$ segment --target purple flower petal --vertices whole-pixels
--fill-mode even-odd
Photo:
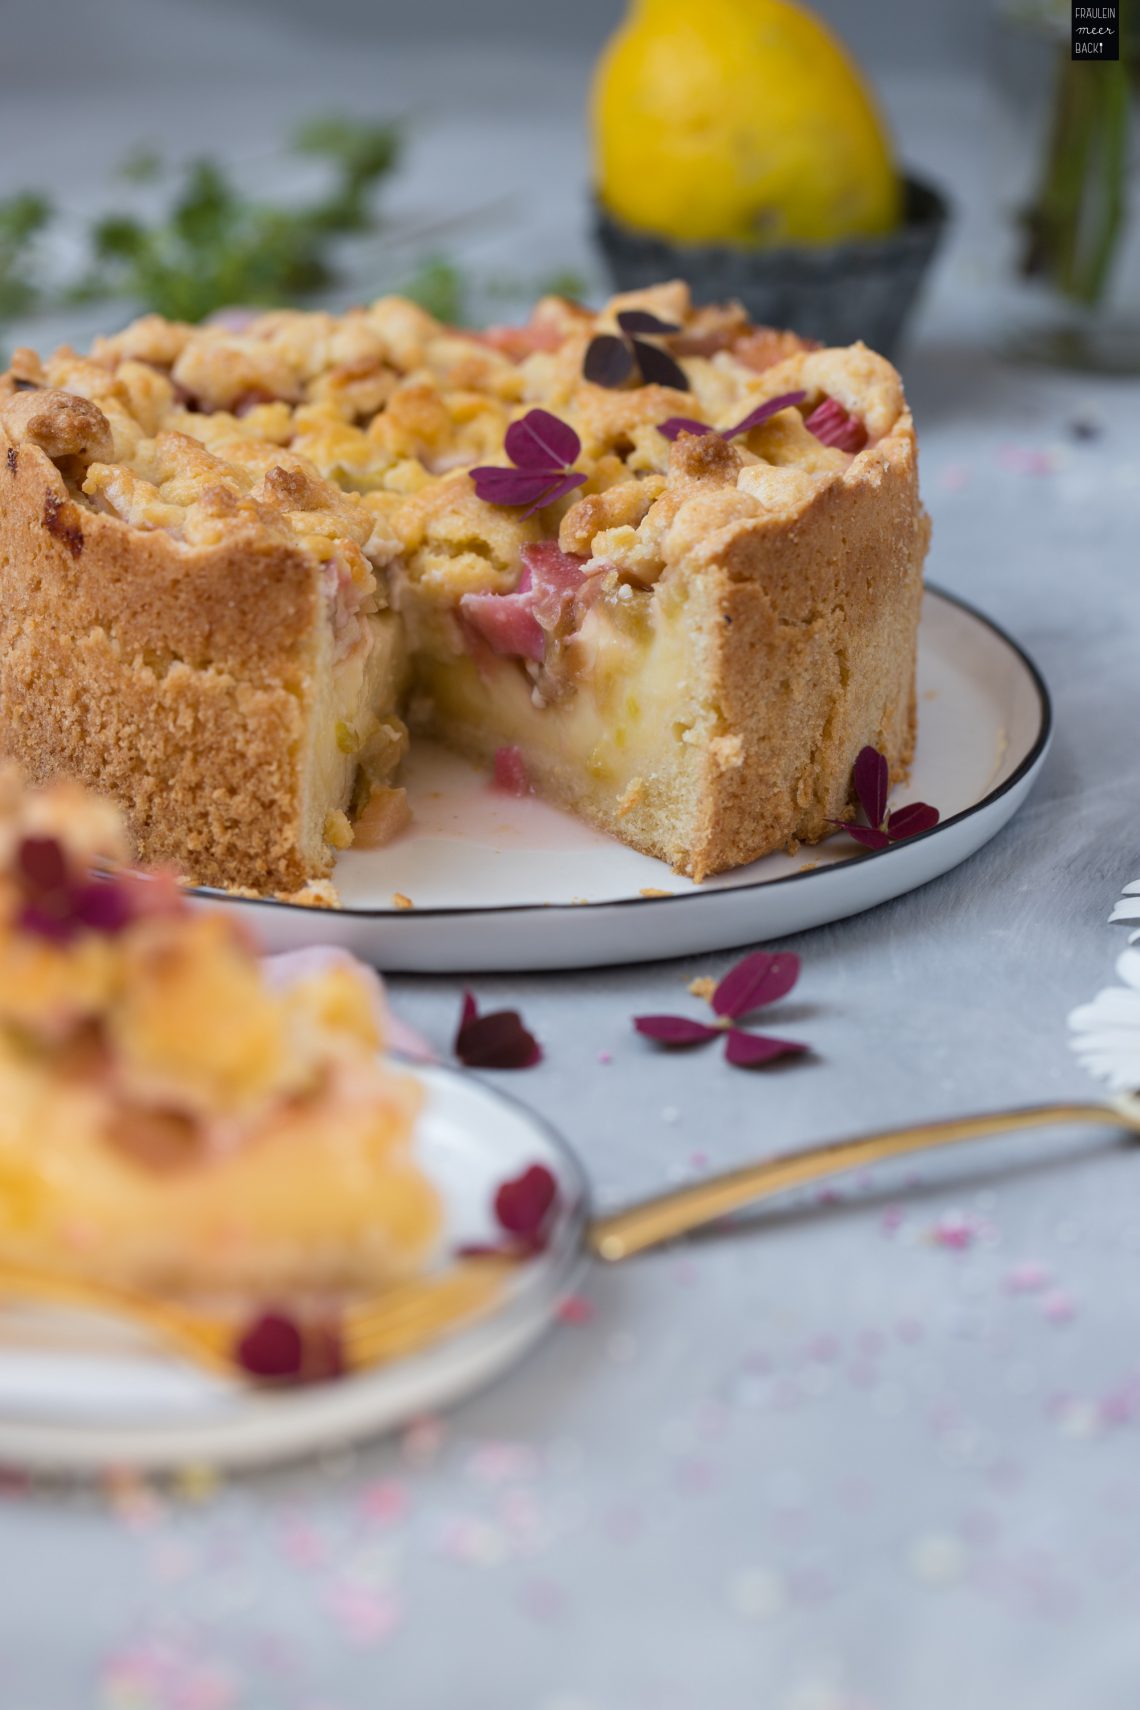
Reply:
[[[759,951],[749,955],[736,965],[721,979],[712,996],[711,1006],[719,1016],[737,1019],[786,996],[797,983],[801,966],[799,957],[792,952],[774,953]]]
[[[268,1310],[250,1323],[238,1338],[234,1351],[239,1364],[249,1375],[265,1380],[298,1379],[304,1364],[304,1339],[300,1327],[292,1317],[282,1312]]]
[[[628,334],[646,334],[663,335],[675,333],[681,330],[677,324],[667,322],[644,310],[631,309],[618,312],[616,317],[618,325]]]
[[[454,1045],[455,1055],[468,1067],[510,1070],[529,1068],[541,1061],[542,1051],[537,1041],[524,1025],[518,1012],[513,1010],[494,1012],[468,1019],[468,1001],[465,995],[463,1014]]]
[[[492,466],[479,466],[470,471],[477,496],[486,503],[509,507],[539,505],[544,502],[543,496],[560,478],[557,471],[535,472]]]
[[[77,934],[77,924],[69,914],[62,914],[43,907],[34,902],[24,903],[16,915],[16,925],[18,930],[58,945],[68,944]]]
[[[716,431],[707,424],[693,419],[678,416],[669,418],[658,426],[658,430],[668,441],[674,442],[682,431],[700,436]]]
[[[909,838],[931,829],[939,823],[940,815],[936,808],[921,802],[916,802],[905,806],[890,814],[886,826],[886,833],[892,843]]]
[[[578,457],[581,451],[581,443],[574,429],[551,412],[536,408],[508,427],[504,442],[506,454],[519,469],[559,474]]]
[[[637,339],[632,339],[633,350],[643,381],[648,384],[655,384],[681,391],[689,391],[689,383],[684,371],[673,357],[663,350]]]
[[[635,1029],[641,1034],[667,1046],[687,1046],[699,1043],[715,1037],[721,1030],[715,1026],[683,1017],[668,1015],[646,1015],[633,1018]]]
[[[734,1066],[747,1068],[758,1067],[781,1058],[806,1052],[809,1048],[802,1043],[751,1033],[734,1027],[728,1032],[725,1056],[727,1061]]]
[[[67,880],[67,861],[64,849],[56,838],[48,836],[28,836],[21,839],[16,851],[16,866],[19,874],[26,884],[41,892],[60,890]]]
[[[621,386],[633,371],[634,363],[633,353],[623,338],[609,334],[599,334],[592,339],[586,351],[583,366],[583,376],[589,382],[613,389]]]
[[[834,820],[829,822],[867,848],[877,850],[890,846],[891,839],[886,832],[878,828],[862,826],[851,822]]]
[[[856,795],[870,827],[881,828],[885,817],[889,788],[889,771],[886,759],[879,751],[868,745],[862,749],[856,759],[853,770],[853,781]]]
[[[758,406],[733,428],[723,430],[724,437],[730,439],[747,433],[784,409],[795,406],[804,401],[806,394],[803,390],[780,395]]]
[[[111,880],[93,880],[76,888],[72,902],[72,917],[77,923],[91,931],[112,935],[123,931],[131,922],[135,914],[131,893],[125,885]]]
[[[572,491],[585,482],[587,478],[583,472],[570,471],[558,479],[534,500],[523,513],[523,520]]]
[[[496,1193],[493,1205],[496,1220],[505,1232],[535,1251],[540,1250],[549,1235],[549,1223],[557,1204],[559,1193],[557,1180],[548,1168],[534,1163],[518,1176],[502,1183]]]

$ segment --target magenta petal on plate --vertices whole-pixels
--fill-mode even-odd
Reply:
[[[64,886],[68,877],[67,860],[62,844],[56,838],[48,836],[25,836],[19,842],[16,852],[16,866],[21,879],[40,892],[58,890]]]
[[[871,850],[880,850],[890,846],[892,839],[887,832],[876,828],[841,822],[836,822],[856,841],[864,847]]]
[[[800,1054],[808,1050],[806,1045],[796,1042],[752,1033],[734,1028],[728,1032],[725,1056],[730,1064],[740,1067],[758,1067],[783,1057]]]
[[[801,966],[799,956],[790,952],[770,953],[759,951],[746,957],[726,974],[718,984],[711,998],[712,1007],[719,1016],[738,1019],[787,995],[797,983]]]
[[[716,1036],[720,1030],[714,1026],[683,1017],[668,1015],[647,1015],[634,1017],[634,1026],[638,1032],[666,1046],[685,1046],[700,1043]]]
[[[476,1020],[478,1013],[476,999],[470,991],[465,991],[463,995],[459,1030],[461,1031]]]
[[[805,399],[806,393],[801,390],[779,395],[758,406],[735,426],[724,431],[724,436],[730,439],[746,433],[759,426],[784,409],[797,405]]]
[[[538,1247],[543,1243],[549,1221],[558,1201],[558,1183],[552,1172],[543,1165],[535,1164],[524,1170],[519,1176],[501,1184],[494,1198],[494,1211],[496,1219],[504,1231],[530,1246]]]
[[[658,426],[658,431],[669,441],[673,443],[683,431],[700,437],[715,431],[711,426],[695,419],[679,417],[670,417]]]
[[[906,839],[931,829],[939,823],[940,815],[938,810],[928,804],[917,802],[903,807],[890,814],[887,823],[887,834],[892,842]]]
[[[885,816],[889,790],[889,770],[885,757],[871,746],[865,746],[858,755],[853,768],[853,781],[857,797],[870,826],[874,828],[881,828]]]

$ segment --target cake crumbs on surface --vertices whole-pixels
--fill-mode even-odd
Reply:
[[[815,870],[819,867],[820,863],[815,860],[803,863],[798,866],[798,871],[802,873],[810,872]]]
[[[718,983],[711,976],[699,976],[690,981],[688,987],[689,992],[696,997],[710,1001]]]
[[[650,886],[640,888],[639,895],[644,898],[660,898],[673,896],[677,893],[664,889]]]
[[[415,906],[413,901],[404,894],[400,892],[395,892],[392,898],[392,906],[398,910],[404,911],[413,909]]]

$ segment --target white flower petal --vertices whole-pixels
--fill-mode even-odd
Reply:
[[[1116,963],[1116,971],[1119,977],[1129,986],[1140,993],[1140,950],[1130,948],[1123,951]]]

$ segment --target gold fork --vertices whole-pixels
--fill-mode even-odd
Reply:
[[[1021,1130],[1048,1126],[1092,1123],[1140,1133],[1140,1097],[1123,1096],[1113,1101],[1045,1104],[919,1124],[815,1145],[695,1181],[591,1222],[587,1237],[591,1250],[599,1258],[614,1263],[724,1217],[731,1212],[807,1184],[898,1157]]]
[[[618,1262],[794,1188],[894,1158],[1031,1128],[1089,1123],[1140,1133],[1140,1098],[1123,1098],[1108,1103],[1055,1103],[920,1124],[811,1146],[702,1179],[588,1222],[583,1236],[587,1250],[603,1262]],[[519,1261],[508,1255],[486,1254],[459,1260],[445,1270],[392,1286],[347,1310],[337,1324],[345,1369],[359,1371],[420,1350],[447,1333],[493,1311]],[[233,1320],[103,1285],[43,1272],[0,1266],[0,1296],[98,1309],[135,1324],[215,1375],[254,1382],[238,1357]]]

